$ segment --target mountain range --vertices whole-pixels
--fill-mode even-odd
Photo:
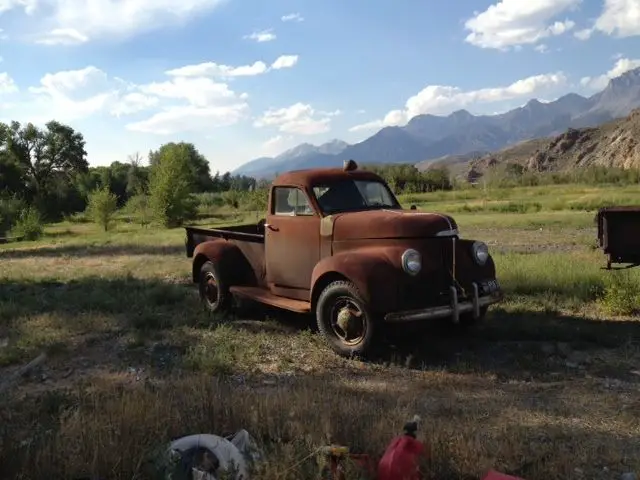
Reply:
[[[526,140],[559,135],[568,128],[592,127],[627,115],[636,108],[640,107],[640,68],[636,68],[610,80],[603,90],[587,98],[572,92],[546,104],[533,98],[523,106],[501,114],[491,115],[474,115],[465,110],[458,110],[446,116],[427,114],[415,116],[404,126],[385,127],[363,141],[352,145],[337,139],[319,146],[303,143],[275,157],[263,157],[250,161],[232,172],[260,178],[269,178],[280,172],[298,169],[342,165],[343,160],[351,158],[362,164],[413,163],[423,170],[433,163],[446,164],[448,159],[459,161],[493,152]]]

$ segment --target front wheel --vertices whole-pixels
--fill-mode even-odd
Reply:
[[[341,356],[364,356],[370,353],[377,335],[377,326],[366,304],[353,283],[346,281],[335,281],[327,286],[321,293],[317,303],[316,312],[316,318],[319,330],[323,335],[332,349]]]
[[[226,314],[230,312],[232,305],[232,297],[229,288],[221,274],[219,265],[210,261],[206,261],[201,267],[199,281],[199,292],[201,300],[207,310],[212,313],[221,314]]]

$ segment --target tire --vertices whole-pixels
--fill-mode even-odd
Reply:
[[[353,283],[346,281],[335,281],[328,285],[321,293],[317,302],[316,311],[316,319],[318,328],[333,351],[342,356],[347,357],[359,356],[364,357],[371,353],[380,327],[373,316]],[[355,311],[356,315],[349,316],[344,307],[348,307],[351,312]]]
[[[225,314],[230,313],[232,306],[232,296],[229,290],[229,285],[225,282],[218,264],[207,260],[201,267],[199,279],[199,290],[200,298],[207,311],[218,314]]]

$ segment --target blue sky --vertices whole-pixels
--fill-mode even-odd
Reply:
[[[226,171],[259,156],[274,155],[305,141],[316,145],[337,137],[351,143],[363,140],[385,125],[403,125],[412,116],[423,113],[446,114],[464,107],[473,113],[497,113],[523,104],[531,98],[550,100],[570,91],[589,95],[604,87],[608,79],[640,65],[640,0],[517,0],[458,2],[363,0],[0,0],[0,120],[43,123],[53,118],[69,124],[85,135],[90,164],[103,165],[140,151],[142,155],[168,141],[192,141],[210,161],[212,170]]]

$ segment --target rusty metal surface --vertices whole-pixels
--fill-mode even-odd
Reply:
[[[325,169],[311,169],[291,171],[282,174],[274,179],[272,186],[299,186],[309,190],[314,185],[341,180],[346,180],[350,179],[357,180],[369,180],[385,182],[380,176],[372,172],[364,170],[345,171],[341,168],[329,168]]]
[[[267,282],[272,290],[303,300],[309,300],[312,271],[320,259],[320,216],[284,216],[268,214],[267,219],[268,227],[265,228],[265,247]]]
[[[335,242],[333,256],[322,260],[315,269],[312,282],[331,272],[341,273],[355,283],[361,293],[371,304],[374,311],[384,313],[392,311],[424,307],[448,302],[449,286],[455,285],[462,299],[468,297],[471,291],[473,282],[480,282],[496,279],[495,265],[491,256],[484,266],[477,265],[472,255],[473,241],[442,237],[436,238],[379,239],[358,240]],[[413,277],[402,270],[401,260],[402,252],[411,247],[422,254],[422,271]]]
[[[457,224],[453,218],[445,214],[423,212],[412,210],[370,210],[366,211],[339,214],[335,215],[333,230],[333,237],[334,241],[362,239],[384,239],[393,238],[397,239],[410,238],[423,238],[433,236],[443,232],[450,232],[457,229]]]
[[[354,282],[373,312],[381,314],[446,305],[450,302],[451,286],[462,303],[468,301],[474,284],[483,285],[496,277],[495,266],[491,257],[483,267],[475,263],[472,252],[473,241],[458,239],[456,221],[450,215],[392,208],[348,212],[325,216],[321,214],[312,191],[314,185],[349,179],[385,182],[379,175],[362,170],[346,171],[338,168],[294,171],[278,176],[272,185],[263,237],[254,233],[255,226],[244,226],[233,232],[229,229],[216,229],[211,235],[223,238],[198,245],[194,252],[194,275],[197,262],[205,258],[224,258],[228,269],[235,270],[234,278],[243,279],[238,285],[268,289],[269,294],[312,303],[330,281],[344,278]],[[275,187],[299,187],[302,196],[296,194],[295,199],[306,199],[313,209],[313,215],[274,214],[273,195]],[[422,254],[422,269],[415,277],[403,271],[401,256],[408,247],[416,250]],[[201,240],[208,230],[192,233],[194,239]]]
[[[245,286],[232,286],[230,289],[231,292],[240,296],[259,302],[276,307],[299,313],[308,313],[310,310],[310,304],[309,302],[286,298],[284,297],[275,295],[268,290],[264,288]]]
[[[640,207],[607,207],[599,210],[596,217],[599,244],[605,254],[609,254],[609,263],[613,262],[618,263],[636,263],[640,262]]]

